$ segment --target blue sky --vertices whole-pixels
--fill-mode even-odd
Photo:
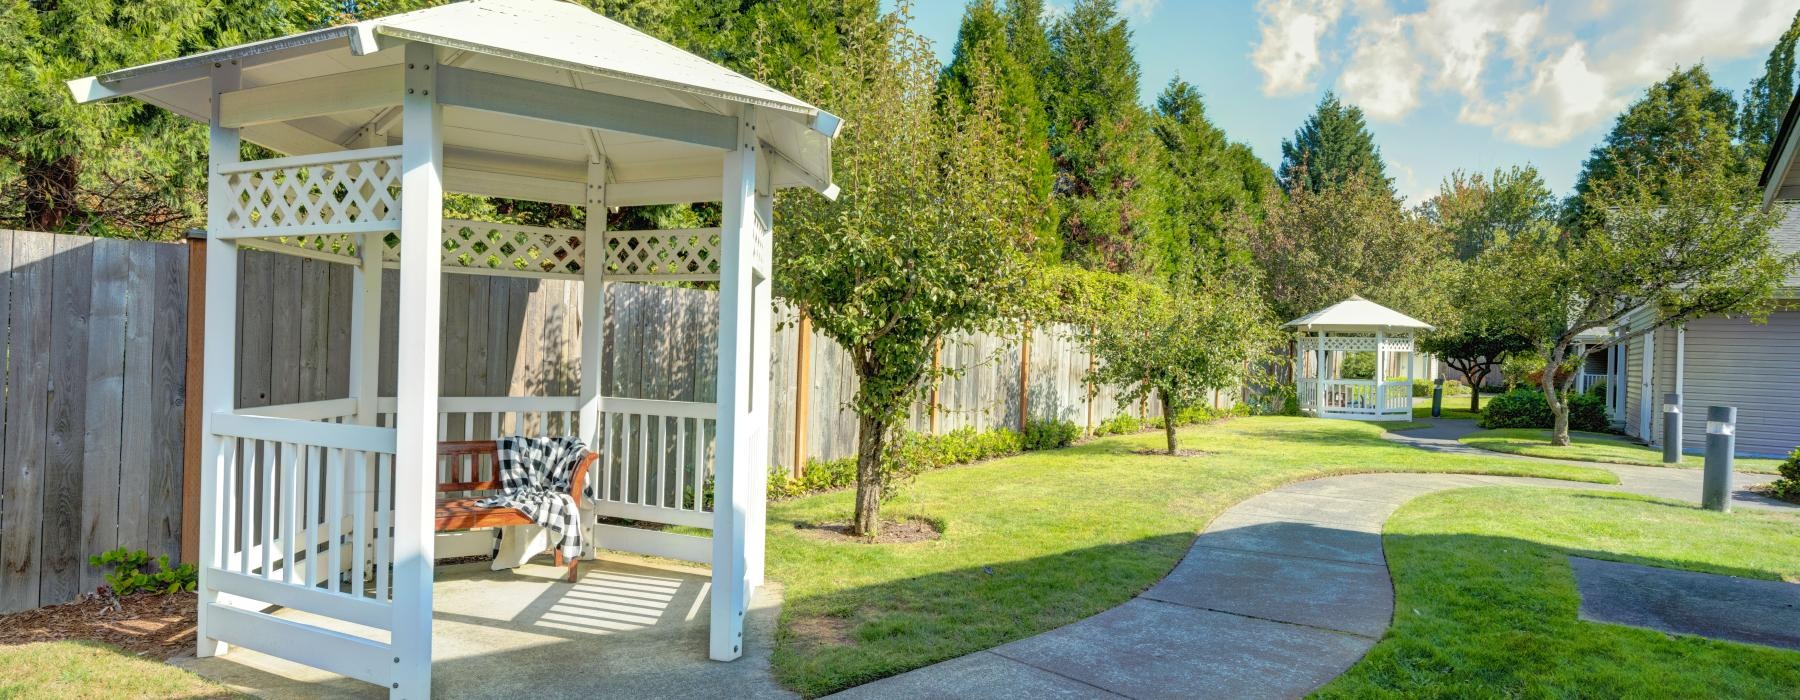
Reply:
[[[1760,72],[1769,48],[1800,7],[1800,0],[1608,0],[1555,3],[1509,0],[1123,0],[1143,74],[1140,90],[1147,105],[1175,74],[1196,85],[1205,95],[1210,116],[1232,139],[1249,144],[1271,167],[1279,162],[1281,140],[1290,137],[1328,88],[1365,109],[1397,190],[1415,205],[1454,169],[1485,170],[1517,164],[1535,164],[1558,195],[1569,192],[1588,150],[1602,138],[1618,111],[1673,68],[1703,61],[1718,84],[1739,95]],[[915,28],[936,43],[941,61],[949,59],[963,7],[961,0],[924,0],[914,6]],[[1052,14],[1073,0],[1049,0]]]

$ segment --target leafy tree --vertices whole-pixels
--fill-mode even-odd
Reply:
[[[1754,80],[1744,95],[1739,125],[1739,134],[1752,162],[1759,163],[1765,161],[1773,145],[1782,120],[1795,92],[1795,47],[1800,38],[1800,13],[1797,13],[1791,25],[1777,41],[1766,60],[1764,74]]]
[[[273,6],[248,0],[196,3],[183,0],[45,2],[8,0],[0,14],[0,225],[31,229],[152,238],[176,236],[199,216],[204,191],[205,129],[162,109],[127,99],[101,106],[76,106],[64,81],[130,66],[322,26],[338,19],[338,4],[321,0],[306,0]]]
[[[1050,120],[1050,154],[1056,165],[1055,195],[1064,250],[1063,258],[1094,269],[1136,271],[1143,269],[1145,247],[1156,240],[1161,230],[1159,192],[1153,181],[1159,174],[1158,155],[1146,128],[1147,115],[1138,102],[1139,68],[1130,49],[1130,30],[1118,13],[1115,0],[1080,0],[1057,21],[1050,35],[1050,61],[1044,93]]]
[[[1569,445],[1568,395],[1585,354],[1600,352],[1661,327],[1676,326],[1705,315],[1741,314],[1764,320],[1783,277],[1800,261],[1800,256],[1778,254],[1769,234],[1781,213],[1763,210],[1751,187],[1711,161],[1733,157],[1728,144],[1713,143],[1710,158],[1684,147],[1674,152],[1647,177],[1596,182],[1588,195],[1609,205],[1592,209],[1597,225],[1563,243],[1551,237],[1524,236],[1511,241],[1496,260],[1506,265],[1496,277],[1509,285],[1496,293],[1519,308],[1520,331],[1538,340],[1547,369],[1539,380],[1554,417],[1553,445]],[[1596,345],[1580,346],[1576,337],[1594,328],[1617,328],[1626,315],[1642,308],[1647,316]]]
[[[1568,204],[1564,222],[1577,234],[1597,228],[1611,202],[1603,193],[1615,191],[1629,181],[1679,184],[1679,179],[1666,177],[1668,168],[1682,168],[1690,172],[1700,164],[1733,178],[1751,178],[1754,167],[1732,140],[1736,106],[1730,92],[1715,87],[1703,65],[1677,70],[1655,85],[1617,117],[1613,129],[1590,153],[1577,180],[1574,197]]]
[[[997,82],[999,100],[998,114],[1013,145],[1011,157],[1021,161],[1022,188],[1030,197],[1030,208],[1043,212],[1035,229],[1039,249],[1052,257],[1060,254],[1054,219],[1049,213],[1052,186],[1055,179],[1054,166],[1048,153],[1048,122],[1039,93],[1037,67],[1016,54],[1003,16],[995,0],[973,0],[966,8],[951,61],[944,69],[939,81],[940,93],[949,109],[966,111],[972,109],[979,78],[984,74],[992,74]],[[1026,43],[1044,44],[1041,25],[1034,25],[1036,34],[1024,34]]]
[[[1027,247],[1033,220],[999,112],[1001,100],[995,76],[978,72],[972,110],[945,116],[938,110],[933,89],[938,68],[928,45],[896,12],[865,26],[851,26],[843,62],[821,78],[815,90],[823,105],[847,119],[845,135],[834,148],[835,179],[842,189],[835,203],[804,193],[783,195],[778,202],[781,225],[774,266],[778,293],[810,314],[815,327],[848,352],[859,381],[851,406],[858,415],[857,492],[853,532],[869,537],[878,533],[880,503],[888,488],[890,439],[930,376],[934,348],[945,335],[994,327],[1016,312],[1030,279]]]
[[[1174,78],[1157,99],[1151,130],[1163,148],[1163,162],[1168,175],[1166,196],[1168,232],[1160,255],[1164,272],[1191,271],[1203,274],[1227,263],[1226,258],[1246,253],[1238,246],[1229,245],[1227,231],[1234,219],[1243,218],[1254,223],[1262,218],[1263,198],[1272,192],[1273,174],[1247,146],[1227,140],[1224,132],[1208,121],[1201,95],[1190,83]]]
[[[1300,190],[1318,192],[1354,181],[1380,190],[1392,197],[1392,181],[1385,171],[1385,164],[1360,108],[1342,103],[1334,93],[1328,92],[1291,140],[1283,140],[1281,148],[1283,160],[1278,172],[1282,188],[1290,194]]]
[[[1423,212],[1426,218],[1448,231],[1456,258],[1470,261],[1492,245],[1531,230],[1554,218],[1557,210],[1556,200],[1534,167],[1514,167],[1505,170],[1495,169],[1490,176],[1458,170],[1451,173],[1441,185],[1439,194],[1424,204]]]
[[[1443,283],[1449,269],[1448,240],[1443,231],[1423,218],[1404,211],[1384,189],[1370,184],[1363,174],[1317,191],[1299,187],[1288,197],[1270,199],[1261,225],[1239,222],[1254,258],[1264,271],[1262,282],[1274,313],[1288,320],[1357,294],[1429,322],[1444,315],[1448,306]]]
[[[1436,330],[1419,338],[1419,349],[1436,357],[1465,376],[1476,390],[1471,392],[1470,411],[1480,411],[1479,388],[1490,374],[1512,355],[1535,351],[1533,339],[1522,332],[1515,316],[1519,307],[1503,294],[1508,282],[1500,276],[1511,272],[1503,262],[1495,259],[1501,253],[1494,253],[1457,266],[1449,286],[1451,310],[1437,321]],[[1542,236],[1548,232],[1549,226],[1541,225],[1525,235]],[[1507,236],[1502,242],[1511,240],[1518,236]]]
[[[1253,282],[1240,276],[1247,271],[1239,267],[1239,274],[1221,274],[1204,283],[1183,276],[1166,288],[1143,283],[1115,285],[1111,303],[1123,307],[1098,324],[1089,344],[1099,363],[1093,374],[1093,381],[1123,387],[1118,400],[1123,404],[1154,396],[1163,409],[1167,453],[1176,454],[1175,418],[1185,409],[1204,403],[1207,391],[1239,387],[1257,362],[1274,345],[1277,334]]]

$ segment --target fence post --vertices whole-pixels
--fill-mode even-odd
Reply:
[[[805,309],[800,308],[796,330],[796,363],[792,471],[793,478],[798,479],[803,476],[808,456],[808,435],[807,428],[809,420],[812,349],[812,323]]]
[[[181,477],[182,499],[180,531],[180,561],[186,563],[199,562],[200,472],[204,391],[204,373],[206,234],[204,230],[194,229],[187,232],[186,243],[189,258],[187,267],[183,455]]]
[[[1026,321],[1022,332],[1020,353],[1019,398],[1020,402],[1018,420],[1019,430],[1021,434],[1025,432],[1029,417],[1028,398],[1030,367],[1031,324]]]

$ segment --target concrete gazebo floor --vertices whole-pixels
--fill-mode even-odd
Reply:
[[[781,595],[777,584],[759,586],[746,618],[744,656],[727,664],[708,659],[710,576],[705,570],[627,555],[604,554],[600,560],[582,562],[580,581],[570,585],[546,556],[514,571],[490,571],[486,562],[439,566],[434,587],[432,696],[451,698],[733,697],[737,698],[794,697],[774,682],[768,666]],[[236,690],[264,698],[387,697],[388,689],[237,647],[226,656],[203,659],[183,657],[173,663]],[[352,624],[284,609],[276,615],[354,634],[370,634]]]

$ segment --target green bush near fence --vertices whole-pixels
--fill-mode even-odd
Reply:
[[[1024,439],[1018,432],[1004,428],[981,432],[965,427],[937,436],[910,433],[899,439],[889,457],[899,463],[893,465],[898,473],[910,474],[997,457],[1017,454],[1025,449]],[[792,477],[784,470],[770,472],[768,490],[770,498],[786,498],[853,486],[856,482],[856,457],[847,457],[833,460],[810,460],[798,479]]]
[[[1027,422],[1023,437],[1023,446],[1025,450],[1037,450],[1061,448],[1069,446],[1080,436],[1081,430],[1074,422],[1065,420],[1033,420]]]

